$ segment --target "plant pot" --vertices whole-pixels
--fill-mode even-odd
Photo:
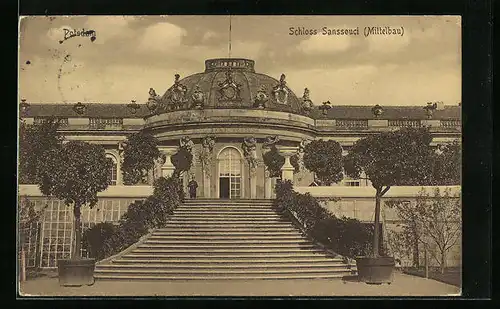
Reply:
[[[74,286],[91,285],[94,283],[94,279],[95,259],[81,258],[83,259],[68,259],[58,260],[58,272],[59,284],[62,286]]]
[[[356,257],[356,263],[358,275],[358,280],[370,284],[379,284],[386,283],[390,284],[393,280],[393,274],[395,266],[395,261],[393,257]]]

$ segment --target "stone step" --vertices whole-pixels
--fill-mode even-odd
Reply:
[[[282,252],[276,252],[272,253],[266,252],[234,253],[236,252],[209,252],[211,253],[203,252],[200,254],[196,254],[192,252],[158,252],[151,250],[140,251],[135,250],[122,256],[122,258],[126,259],[143,258],[141,259],[180,260],[184,259],[188,260],[201,259],[227,259],[225,260],[234,259],[236,260],[241,259],[249,259],[253,261],[259,259],[273,259],[276,261],[280,261],[280,259],[297,260],[305,258],[319,258],[323,259],[328,258],[334,258],[334,257],[325,252],[314,252],[302,250],[298,253]]]
[[[320,254],[324,255],[327,254],[318,249],[300,248],[228,248],[205,248],[192,247],[188,248],[138,248],[131,251],[135,254],[145,253],[146,254],[171,254],[180,255],[184,254],[203,255],[219,254],[226,255],[233,255],[237,254],[242,255],[251,255],[255,256],[264,255],[289,254],[308,255]]]
[[[245,230],[250,231],[263,231],[268,230],[277,231],[281,230],[284,231],[299,230],[294,225],[289,223],[263,224],[237,224],[233,223],[229,224],[218,224],[214,223],[200,224],[177,223],[175,224],[171,224],[154,231],[163,232],[161,231],[185,230],[189,229],[198,230],[223,231]]]
[[[350,273],[350,271],[344,268],[328,267],[306,268],[289,268],[277,269],[279,268],[267,269],[263,268],[257,269],[184,269],[170,269],[166,268],[156,269],[152,269],[144,267],[136,268],[132,268],[129,266],[122,267],[113,265],[108,268],[99,268],[95,270],[95,274],[117,273],[124,274],[134,274],[143,275],[143,274],[152,275],[224,275],[228,276],[233,275],[244,275],[257,274],[261,275],[282,274],[301,274],[324,273]]]
[[[95,274],[95,279],[104,281],[105,280],[150,280],[228,280],[238,280],[242,281],[251,280],[295,280],[302,279],[306,280],[317,279],[340,279],[345,276],[350,275],[350,272],[341,272],[335,273],[327,272],[329,273],[295,274],[279,274],[247,275],[228,276],[223,274],[207,276],[206,274],[202,275],[188,275],[190,276],[175,274],[177,275],[136,275],[119,273],[105,274]]]
[[[161,238],[150,238],[143,243],[145,244],[156,244],[179,245],[201,245],[224,246],[253,245],[286,245],[291,244],[298,245],[302,244],[307,245],[312,244],[311,242],[299,238],[295,239],[291,239],[277,240],[273,239],[267,240],[256,240],[240,239],[232,240],[234,239],[217,240],[211,239],[198,240],[186,239],[182,240],[176,239],[169,239],[165,240]]]
[[[235,227],[290,227],[294,225],[288,222],[268,222],[264,221],[264,222],[255,221],[251,222],[241,221],[220,221],[216,222],[196,221],[190,221],[188,220],[182,221],[176,220],[178,221],[168,221],[164,227],[214,227],[214,228],[223,226],[228,228]]]
[[[247,235],[243,236],[223,235],[217,235],[213,236],[209,235],[201,235],[197,234],[193,235],[172,235],[168,233],[164,235],[153,235],[147,239],[154,240],[162,240],[169,241],[173,240],[194,242],[205,241],[205,242],[218,241],[234,242],[236,241],[240,242],[247,241],[299,241],[305,239],[300,235],[291,235],[288,233],[285,235],[278,236],[274,235],[268,236],[263,236]]]
[[[251,206],[246,207],[240,206],[240,207],[218,206],[220,207],[214,206],[178,206],[174,211],[197,212],[221,212],[242,213],[246,212],[253,213],[260,213],[258,212],[267,213],[279,213],[279,211],[272,206],[260,207],[249,207]]]
[[[303,236],[297,229],[295,232],[291,230],[287,231],[261,230],[263,231],[246,229],[234,230],[229,231],[227,230],[222,231],[204,230],[187,230],[171,231],[166,230],[154,232],[152,235],[155,236],[200,236],[224,237],[231,238],[235,237],[246,236],[265,236],[269,237],[278,236]]]
[[[265,213],[260,213],[255,214],[247,213],[239,213],[235,212],[231,213],[225,212],[226,213],[208,212],[199,212],[195,213],[185,212],[174,212],[173,217],[204,218],[244,218],[248,219],[257,218],[287,218],[284,216],[273,212]]]
[[[249,249],[302,249],[302,250],[318,248],[318,247],[310,243],[300,244],[295,243],[283,244],[269,244],[253,243],[247,244],[243,243],[239,244],[223,244],[199,243],[195,245],[193,244],[179,244],[157,243],[147,242],[140,245],[136,248],[145,249],[149,248],[158,249],[172,249],[174,248],[180,250],[192,249],[194,247],[197,249],[209,251],[215,249]]]
[[[172,218],[180,217],[181,218],[187,217],[188,218],[196,218],[200,217],[203,218],[244,218],[248,220],[250,218],[283,218],[282,216],[274,212],[262,213],[254,213],[248,212],[250,213],[227,212],[219,212],[211,213],[207,212],[183,211],[182,212],[178,211],[174,211]]]
[[[321,256],[305,258],[307,257],[290,260],[287,259],[283,260],[277,260],[274,258],[262,258],[258,257],[250,259],[248,258],[242,258],[238,259],[234,258],[230,259],[220,259],[208,257],[204,258],[178,259],[179,258],[160,259],[146,258],[142,257],[128,258],[121,258],[112,261],[112,264],[150,264],[161,265],[165,264],[170,265],[189,266],[191,265],[195,266],[210,267],[214,266],[216,267],[220,265],[227,266],[235,265],[239,266],[248,265],[263,265],[267,266],[276,265],[280,266],[283,265],[294,265],[298,267],[311,264],[338,265],[346,266],[341,258],[325,257]],[[350,267],[356,267],[354,265]]]
[[[192,203],[190,204],[182,204],[177,207],[177,209],[209,208],[232,209],[274,209],[275,207],[274,205],[270,204],[253,204],[249,203],[231,204],[221,204],[223,203],[216,204],[196,203]]]
[[[114,263],[106,265],[100,265],[97,267],[98,271],[105,269],[147,269],[168,270],[166,269],[175,270],[194,270],[198,269],[205,270],[209,269],[222,271],[225,270],[245,270],[249,269],[262,270],[276,270],[299,269],[339,269],[346,270],[346,265],[341,263],[331,262],[329,263],[324,262],[320,263],[307,264],[305,263],[299,264],[295,263],[281,264],[283,263],[263,264],[256,265],[248,263],[244,264],[183,264],[181,265],[177,264],[155,263]]]
[[[231,204],[229,205],[238,204],[255,204],[259,205],[266,204],[273,204],[273,200],[271,199],[229,199],[209,198],[199,198],[195,199],[184,199],[183,204]]]
[[[258,213],[276,214],[283,213],[272,208],[240,208],[218,207],[193,207],[187,208],[179,207],[174,210],[174,212],[196,213],[194,212],[203,213],[231,213],[235,214],[242,213],[250,213],[248,214]]]
[[[343,265],[329,265],[325,266],[313,265],[304,266],[272,267],[264,267],[260,266],[256,267],[250,267],[246,266],[240,267],[225,267],[223,266],[206,268],[206,266],[173,267],[162,265],[153,264],[137,265],[128,265],[113,264],[109,265],[103,265],[96,268],[95,273],[101,274],[114,272],[125,273],[148,274],[152,273],[159,274],[174,274],[178,273],[189,274],[241,274],[239,275],[248,274],[293,273],[330,272],[352,272]]]
[[[282,218],[278,216],[274,217],[236,217],[228,216],[222,217],[200,216],[192,216],[194,217],[186,216],[180,216],[174,215],[170,217],[168,222],[172,222],[181,223],[187,222],[198,223],[198,222],[205,223],[222,223],[220,224],[229,223],[290,223]]]

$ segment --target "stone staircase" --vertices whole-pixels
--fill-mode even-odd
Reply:
[[[173,215],[165,227],[157,230],[131,248],[112,258],[96,264],[95,280],[115,279],[130,280],[140,279],[145,280],[164,280],[235,279],[290,279],[339,278],[351,274],[353,270],[343,262],[342,257],[336,257],[323,250],[308,240],[289,220],[285,220],[273,207],[271,200],[219,200],[200,199],[188,200],[176,209]]]

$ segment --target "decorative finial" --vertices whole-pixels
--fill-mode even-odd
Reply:
[[[150,95],[149,99],[156,99],[157,97],[157,95],[154,89],[152,88],[150,88],[149,93],[149,97]]]
[[[280,83],[281,85],[285,85],[286,83],[285,78],[286,78],[285,74],[281,74],[280,79]]]
[[[175,84],[179,83],[180,75],[179,74],[175,74],[174,76],[175,78],[175,82],[174,80]]]
[[[264,109],[265,108],[265,104],[268,100],[268,96],[266,92],[266,86],[263,84],[261,84],[255,98],[255,103],[256,107],[260,109]]]
[[[438,109],[437,108],[437,103],[433,102],[427,102],[427,104],[424,108],[424,109],[426,112],[427,118],[430,119],[432,118],[434,110]]]
[[[22,113],[24,113],[24,114],[28,111],[29,107],[29,103],[26,102],[26,99],[21,99],[21,101],[20,105]]]
[[[80,115],[84,113],[86,109],[86,106],[80,102],[76,102],[78,103],[73,106],[73,109],[76,113]]]
[[[286,87],[286,83],[285,78],[286,78],[285,74],[281,74],[280,79],[277,85],[273,88],[273,93],[272,91],[273,96],[277,103],[283,104],[287,104],[288,96],[288,90]]]
[[[194,91],[192,95],[192,99],[195,104],[194,108],[200,109],[203,107],[204,103],[205,96],[198,85],[196,85]]]
[[[383,108],[378,104],[376,104],[372,109],[372,113],[378,118],[383,112]]]
[[[306,88],[305,87],[304,92],[302,99],[302,111],[307,115],[309,115],[310,111],[311,111],[313,106],[312,102],[310,98],[310,92],[308,88]]]
[[[231,58],[231,39],[232,25],[231,21],[232,21],[231,15],[229,15],[229,32],[228,49],[228,58]]]
[[[318,108],[321,109],[323,113],[323,115],[325,115],[326,116],[329,109],[331,109],[331,105],[330,101],[327,101],[322,103],[322,104],[323,105]]]
[[[310,99],[310,92],[308,88],[306,88],[304,89],[303,100],[305,101],[309,101]]]
[[[135,114],[140,107],[136,102],[136,100],[131,100],[131,103],[127,105],[127,106],[132,114]]]

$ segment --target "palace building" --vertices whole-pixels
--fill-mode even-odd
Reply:
[[[424,103],[420,106],[388,106],[371,106],[366,102],[361,106],[336,106],[334,102],[312,102],[307,87],[302,94],[295,94],[287,85],[286,75],[272,77],[256,71],[254,60],[244,59],[221,58],[205,60],[205,71],[184,77],[176,73],[171,84],[166,84],[164,92],[159,94],[151,87],[148,99],[141,102],[121,103],[117,102],[37,104],[28,100],[21,103],[20,117],[28,124],[43,121],[47,117],[54,116],[62,120],[61,132],[67,140],[80,140],[103,145],[114,164],[110,187],[100,195],[99,206],[91,210],[83,210],[82,217],[85,227],[104,221],[117,221],[132,201],[144,198],[151,193],[151,184],[156,177],[169,175],[175,170],[169,158],[184,144],[194,153],[192,170],[184,175],[185,186],[193,176],[199,184],[197,195],[202,198],[251,199],[272,199],[275,179],[269,176],[261,156],[274,145],[286,159],[282,169],[282,179],[292,179],[296,187],[307,187],[315,181],[313,175],[304,168],[300,161],[301,150],[308,141],[319,139],[332,139],[338,141],[346,153],[356,140],[369,135],[402,127],[429,127],[433,137],[433,145],[445,144],[461,137],[461,109],[460,105],[428,104]],[[26,196],[39,207],[49,204],[38,236],[34,238],[33,250],[38,252],[31,263],[44,267],[55,267],[57,259],[69,255],[72,211],[61,202],[43,197],[34,185],[20,184],[20,196]],[[127,187],[122,182],[121,167],[123,145],[128,135],[141,130],[148,130],[158,139],[160,150],[165,156],[142,184]],[[365,181],[347,178],[335,186],[340,187],[372,187]],[[289,158],[297,154],[301,170],[297,173]]]

